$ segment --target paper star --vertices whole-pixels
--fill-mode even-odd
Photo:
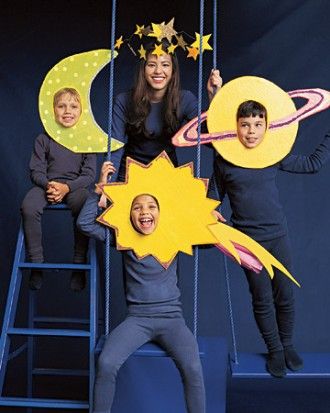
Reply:
[[[142,34],[146,36],[148,36],[152,31],[150,27],[151,26],[148,26],[142,30]]]
[[[178,46],[185,50],[185,47],[187,44],[184,39],[182,35],[178,35],[176,36],[177,42],[177,46]]]
[[[114,48],[115,47],[116,49],[120,49],[121,45],[124,43],[122,39],[123,36],[122,36],[116,40]]]
[[[144,33],[145,29],[143,24],[142,26],[136,25],[136,31],[133,33],[139,36],[140,38],[141,39],[144,34],[146,33]]]
[[[160,55],[164,55],[165,52],[162,49],[162,45],[155,45],[155,49],[152,52],[153,55],[157,55],[157,57],[162,56]]]
[[[213,50],[211,46],[208,43],[209,40],[211,36],[211,34],[210,34],[202,37],[202,51],[207,50]],[[200,34],[199,34],[195,32],[196,40],[195,42],[190,45],[198,49],[200,48]]]
[[[198,49],[194,47],[187,47],[188,53],[187,58],[191,57],[195,60],[196,60],[199,54],[199,49]]]
[[[162,24],[162,30],[163,38],[165,38],[170,42],[172,41],[172,37],[176,35],[177,33],[175,29],[173,27],[174,22],[174,18],[172,18],[172,20],[166,24],[167,25]]]
[[[138,51],[140,55],[140,59],[144,58],[142,59],[146,60],[146,51],[143,46],[144,45],[141,45],[139,50]]]
[[[167,52],[170,54],[173,54],[175,50],[178,46],[178,44],[174,45],[175,44],[169,44],[171,45],[167,48]]]
[[[156,37],[158,41],[161,41],[164,36],[163,37],[163,32],[162,25],[164,28],[164,23],[166,22],[164,22],[160,24],[156,24],[152,23],[152,27],[153,31],[147,35],[151,37]]]

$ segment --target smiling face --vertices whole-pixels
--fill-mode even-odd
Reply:
[[[64,127],[69,128],[75,125],[78,121],[81,114],[81,105],[77,97],[68,92],[67,92],[58,96],[56,100],[54,100],[54,110],[55,118],[56,122]]]
[[[154,232],[157,226],[159,219],[159,208],[157,200],[153,196],[146,194],[141,194],[134,198],[131,207],[130,216],[132,224],[135,230],[144,235],[148,235]]]
[[[266,129],[267,127],[265,117],[261,117],[258,115],[256,116],[242,117],[238,119],[237,124],[237,133],[239,141],[247,148],[251,149],[257,147],[262,141],[265,135]]]
[[[159,56],[149,53],[145,65],[144,72],[145,78],[153,93],[156,99],[160,99],[163,97],[172,78],[173,72],[173,64],[171,56],[168,54],[164,54]]]

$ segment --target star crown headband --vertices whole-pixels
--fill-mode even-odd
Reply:
[[[164,54],[174,54],[176,49],[181,49],[186,53],[186,57],[196,60],[202,50],[202,54],[206,50],[213,50],[209,44],[210,34],[201,37],[197,32],[194,37],[184,32],[177,32],[174,27],[174,17],[166,25],[164,20],[164,22],[157,24],[153,23],[145,27],[144,25],[140,26],[136,24],[136,30],[127,38],[123,39],[122,35],[115,41],[114,48],[118,51],[125,43],[132,53],[137,57],[146,61],[147,51],[151,49],[151,53],[159,57]],[[152,44],[145,48],[145,44],[149,40]],[[137,47],[132,45],[136,43],[137,37],[139,43]]]

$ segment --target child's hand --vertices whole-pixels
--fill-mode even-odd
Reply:
[[[107,199],[105,195],[106,194],[102,194],[98,203],[98,206],[101,208],[105,209],[107,206]]]
[[[223,223],[227,222],[225,218],[223,217],[221,213],[220,214],[217,210],[213,210],[215,211],[212,211],[213,216],[220,222],[224,222]]]
[[[54,181],[49,181],[47,187],[46,194],[48,202],[53,203],[59,203],[63,201],[63,199],[70,190],[67,184],[62,183]]]
[[[108,179],[109,175],[112,175],[116,170],[116,169],[111,161],[105,161],[102,165],[99,178],[99,184],[104,184],[108,183]]]
[[[209,99],[210,102],[221,87],[222,85],[222,78],[221,78],[219,70],[215,69],[212,69],[207,83],[207,88]]]

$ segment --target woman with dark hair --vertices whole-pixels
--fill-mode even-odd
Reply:
[[[144,164],[148,164],[161,153],[164,149],[176,167],[178,163],[174,147],[171,141],[172,136],[186,122],[197,116],[197,99],[191,92],[180,88],[180,78],[178,61],[176,55],[167,52],[167,45],[164,41],[158,44],[158,53],[155,54],[155,44],[146,48],[146,58],[141,60],[136,76],[135,83],[131,91],[119,94],[116,98],[114,103],[112,136],[125,143],[124,148],[114,152],[112,156],[112,161],[117,171],[111,179],[121,181],[125,180],[126,160],[128,156]],[[222,81],[218,70],[212,70],[207,83],[208,96],[211,100],[216,91],[221,87]]]

